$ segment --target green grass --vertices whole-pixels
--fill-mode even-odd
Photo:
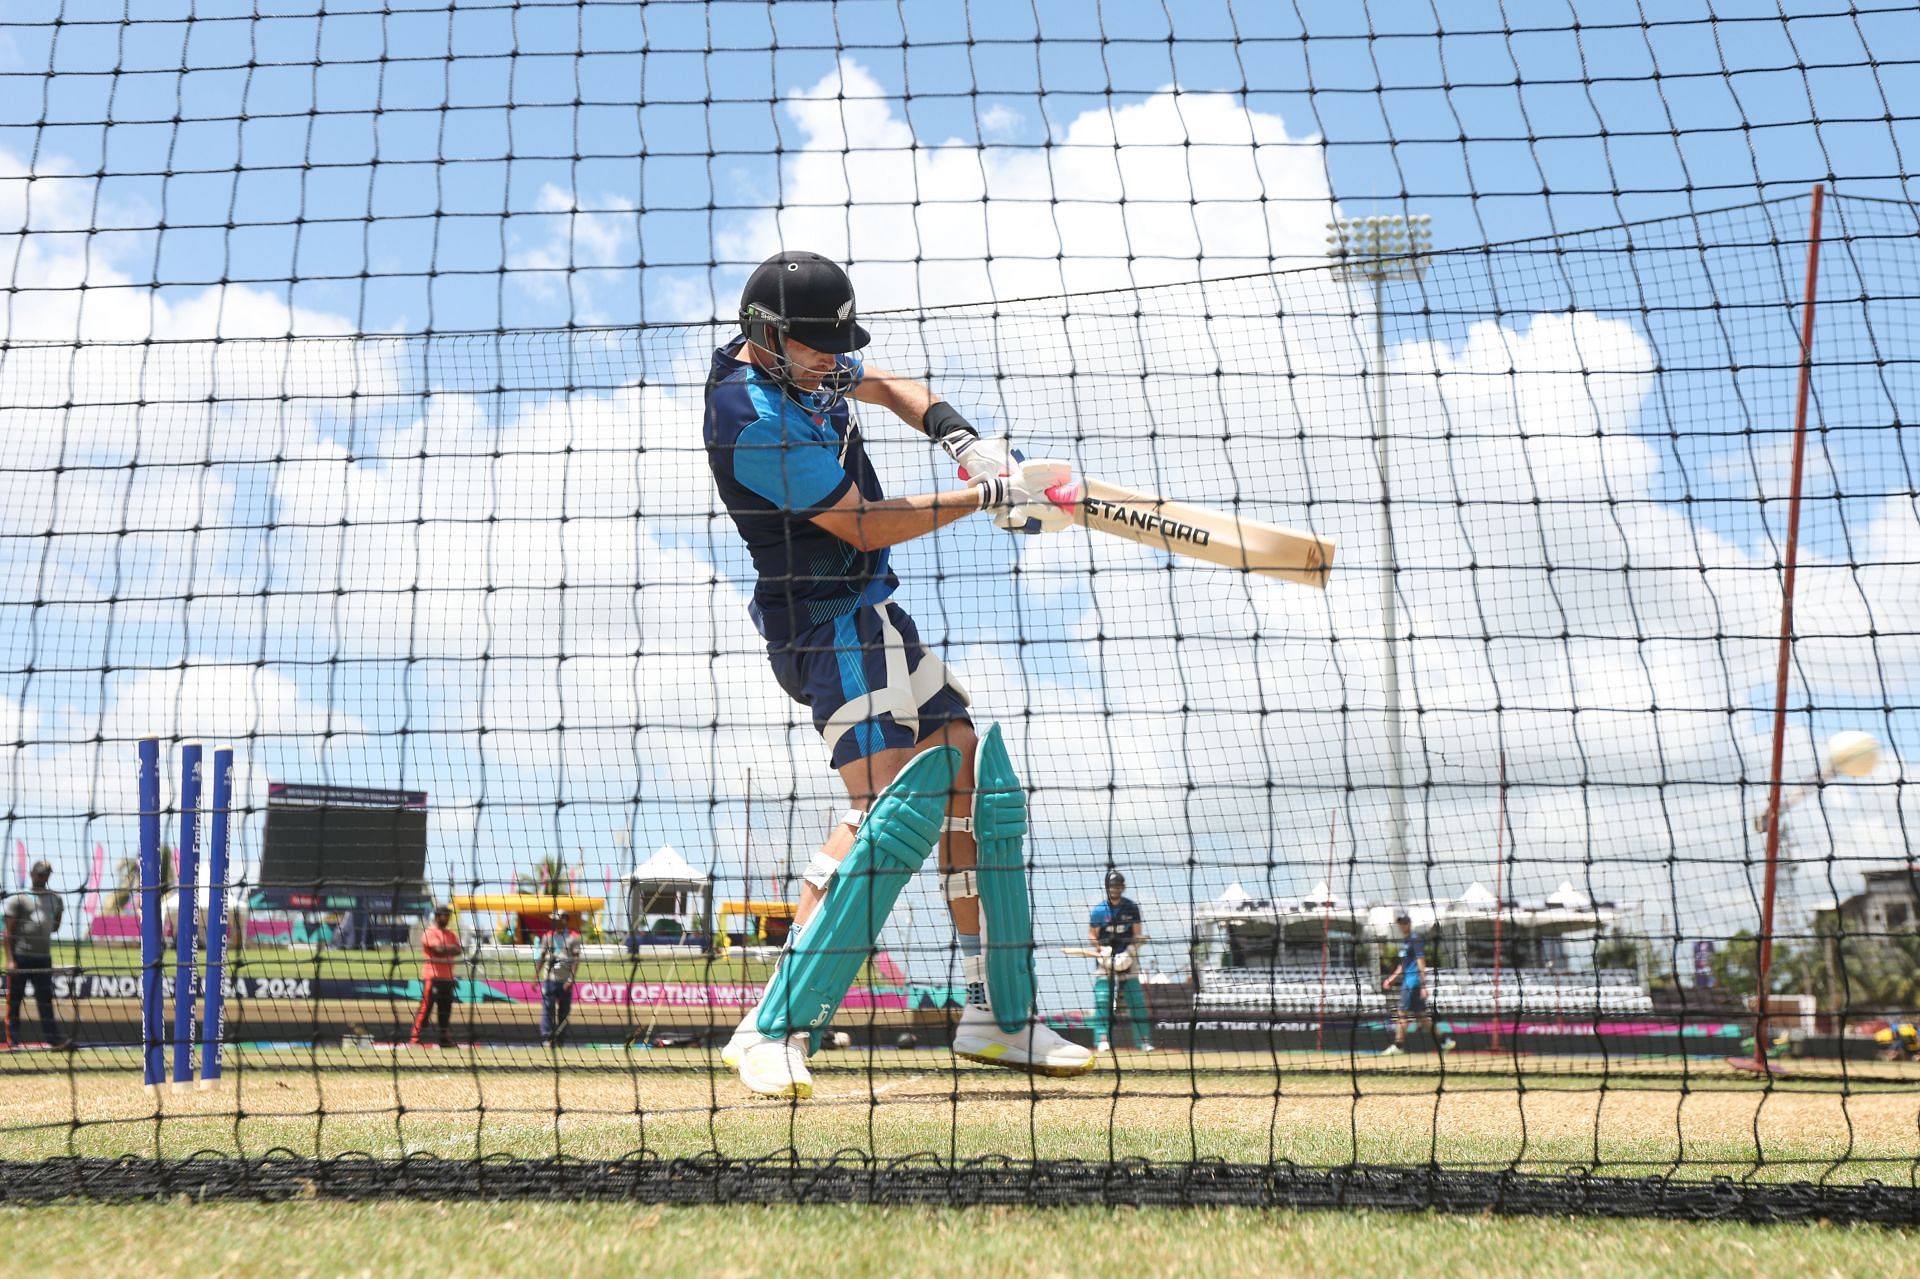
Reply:
[[[21,1074],[0,1081],[0,1148],[16,1159],[77,1153],[188,1156],[200,1151],[474,1155],[617,1157],[638,1150],[664,1155],[907,1156],[1292,1160],[1305,1167],[1437,1159],[1447,1167],[1709,1176],[1910,1180],[1920,1093],[1909,1087],[1860,1094],[1823,1079],[1763,1083],[1727,1072],[1619,1087],[1599,1072],[1518,1082],[1508,1073],[1438,1075],[1429,1062],[1371,1062],[1354,1075],[1277,1072],[1265,1054],[1131,1058],[1084,1079],[1048,1082],[962,1064],[941,1051],[882,1055],[871,1074],[858,1053],[820,1059],[815,1099],[801,1106],[750,1098],[702,1052],[572,1052],[517,1055],[510,1071],[495,1052],[372,1054],[385,1069],[316,1072],[305,1053],[245,1051],[226,1093],[146,1096],[128,1074]],[[76,1203],[0,1213],[9,1273],[137,1273],[141,1278],[547,1272],[558,1274],[926,1276],[1190,1276],[1467,1274],[1491,1277],[1903,1273],[1912,1238],[1882,1229],[1233,1210],[702,1208],[520,1203],[98,1206]]]
[[[644,1274],[655,1276],[945,1276],[965,1272],[1007,1279],[1030,1276],[1233,1277],[1275,1275],[1443,1275],[1554,1277],[1897,1274],[1909,1272],[1913,1237],[1873,1227],[1779,1226],[1232,1210],[750,1208],[659,1209],[616,1205],[464,1204],[72,1207],[0,1211],[10,1270],[20,1274],[137,1274],[143,1279],[360,1275],[443,1277],[449,1273]]]
[[[1462,1076],[1400,1066],[1345,1075],[1275,1073],[1251,1060],[1203,1071],[1175,1056],[1125,1059],[1082,1079],[1036,1081],[929,1052],[884,1055],[884,1068],[871,1074],[858,1054],[835,1054],[819,1062],[814,1099],[800,1106],[754,1098],[701,1053],[633,1053],[631,1070],[577,1068],[594,1059],[619,1067],[622,1054],[569,1052],[544,1069],[491,1070],[500,1053],[370,1053],[373,1070],[312,1070],[293,1053],[244,1055],[223,1093],[146,1096],[128,1073],[14,1075],[0,1087],[0,1144],[22,1159],[72,1154],[183,1157],[202,1151],[259,1154],[275,1146],[306,1154],[619,1157],[631,1153],[754,1157],[788,1149],[811,1159],[851,1152],[882,1160],[925,1154],[1049,1159],[1264,1162],[1283,1158],[1304,1167],[1437,1161],[1444,1166],[1551,1173],[1579,1167],[1627,1176],[1672,1171],[1676,1176],[1909,1181],[1917,1152],[1915,1091],[1846,1092],[1829,1081],[1798,1081],[1769,1088],[1729,1072],[1713,1086],[1611,1085],[1601,1076],[1530,1081],[1523,1092],[1510,1075]]]

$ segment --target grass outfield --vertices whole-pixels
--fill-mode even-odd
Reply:
[[[947,1276],[962,1271],[995,1277],[1181,1276],[1344,1275],[1605,1276],[1840,1275],[1909,1273],[1912,1236],[1875,1227],[1747,1226],[1721,1224],[1215,1210],[760,1208],[650,1208],[601,1205],[465,1204],[75,1207],[0,1211],[10,1267],[20,1274],[137,1274],[146,1279],[345,1275],[442,1276],[452,1273],[645,1274],[659,1276]]]
[[[1552,1172],[1578,1167],[1622,1175],[1912,1181],[1920,1151],[1920,1090],[1905,1081],[1865,1088],[1828,1078],[1765,1082],[1702,1063],[1673,1063],[1626,1080],[1555,1058],[1556,1073],[1516,1076],[1505,1057],[1461,1058],[1442,1075],[1433,1058],[1362,1059],[1350,1073],[1345,1057],[1124,1055],[1080,1080],[1045,1080],[960,1062],[944,1052],[829,1054],[817,1059],[816,1096],[803,1104],[754,1098],[700,1050],[631,1053],[574,1050],[558,1055],[486,1049],[362,1054],[363,1069],[329,1069],[340,1053],[243,1052],[223,1091],[145,1094],[133,1073],[47,1069],[63,1058],[31,1054],[41,1073],[9,1073],[0,1084],[0,1144],[12,1158],[128,1154],[179,1158],[202,1150],[257,1155],[278,1147],[302,1154],[619,1157],[625,1154],[759,1156],[786,1151],[817,1159],[849,1152],[884,1159],[930,1153],[945,1158],[1220,1160],[1325,1167],[1361,1162]]]

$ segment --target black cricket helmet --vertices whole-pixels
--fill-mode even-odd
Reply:
[[[741,294],[739,319],[743,331],[751,342],[778,356],[784,356],[784,338],[789,337],[817,350],[840,355],[863,348],[871,340],[868,331],[858,323],[854,292],[850,277],[837,263],[810,251],[785,251],[766,260],[751,274]]]
[[[747,340],[769,354],[768,375],[792,393],[806,395],[815,410],[833,407],[852,392],[855,382],[855,371],[840,362],[820,376],[816,390],[804,391],[796,382],[787,342],[788,337],[817,351],[840,355],[862,348],[870,341],[868,332],[858,324],[852,282],[839,265],[811,251],[792,251],[774,255],[755,269],[742,292],[739,321]]]
[[[1114,888],[1124,889],[1126,885],[1125,876],[1117,869],[1110,869],[1105,878],[1105,886],[1110,890]]]

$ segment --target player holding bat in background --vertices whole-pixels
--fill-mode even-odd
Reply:
[[[857,320],[852,283],[837,265],[814,253],[788,251],[767,260],[749,277],[740,302],[741,335],[715,352],[706,388],[704,440],[719,494],[749,548],[758,576],[750,609],[781,688],[807,708],[848,791],[850,806],[805,869],[795,922],[770,984],[722,1054],[750,1090],[765,1096],[808,1097],[812,1087],[806,1059],[855,979],[905,882],[938,846],[943,889],[959,938],[968,994],[952,1047],[962,1057],[1039,1074],[1073,1076],[1093,1068],[1093,1056],[1034,1020],[1032,932],[1024,873],[1025,796],[997,726],[976,737],[961,683],[921,642],[911,617],[889,598],[897,586],[887,549],[983,510],[1011,532],[1053,532],[1073,521],[1045,492],[1073,479],[1065,462],[1025,460],[1003,439],[983,440],[961,414],[916,381],[864,366],[857,353],[870,339]],[[882,407],[930,437],[960,465],[969,488],[902,498],[885,498],[849,409],[848,398]]]

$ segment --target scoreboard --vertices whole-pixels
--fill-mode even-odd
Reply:
[[[427,795],[422,792],[270,782],[259,878],[261,888],[340,890],[413,896],[424,892],[427,839]]]

